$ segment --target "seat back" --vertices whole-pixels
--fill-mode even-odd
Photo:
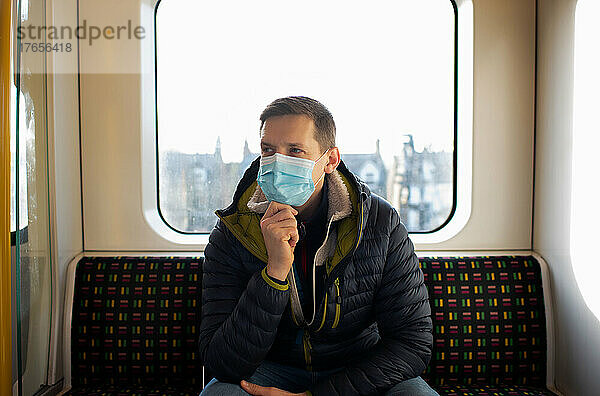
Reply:
[[[76,270],[71,333],[71,373],[73,387],[128,384],[184,386],[193,394],[202,388],[202,369],[197,345],[201,315],[202,257],[84,257],[78,262]],[[428,291],[432,313],[434,343],[431,361],[423,375],[431,385],[482,383],[544,386],[546,378],[546,337],[545,314],[540,265],[533,256],[500,256],[496,257],[427,257],[419,259]],[[212,378],[212,373],[205,373],[204,384]]]
[[[423,376],[431,385],[441,385],[450,383],[467,384],[485,383],[490,384],[513,384],[539,386],[544,387],[546,380],[546,324],[540,265],[533,256],[501,256],[495,257],[451,257],[419,258],[428,290],[432,314],[434,343],[431,361]]]
[[[75,281],[71,333],[71,375],[73,388],[106,385],[119,385],[174,386],[188,388],[192,394],[198,394],[202,387],[202,368],[199,360],[198,341],[201,303],[202,257],[84,257],[77,264]]]

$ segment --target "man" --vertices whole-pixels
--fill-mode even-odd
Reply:
[[[201,395],[438,395],[419,375],[425,370],[430,358],[433,339],[428,294],[413,246],[396,210],[384,199],[372,193],[366,185],[346,168],[335,145],[335,124],[329,111],[318,101],[305,97],[288,97],[274,100],[261,114],[261,155],[249,167],[238,184],[231,205],[215,212],[219,218],[206,246],[203,279],[202,316],[199,344],[201,358],[206,368],[214,376]]]

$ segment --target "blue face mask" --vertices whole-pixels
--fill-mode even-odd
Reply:
[[[320,158],[315,161],[276,153],[265,157],[261,157],[260,162],[260,168],[258,172],[257,181],[266,197],[269,201],[274,201],[293,206],[302,206],[308,200],[315,190],[315,184],[312,178],[313,169],[316,164],[327,152],[327,150]],[[325,176],[325,171],[317,182],[317,183]]]

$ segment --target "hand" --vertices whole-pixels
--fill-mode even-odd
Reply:
[[[285,280],[289,272],[293,262],[293,251],[299,239],[297,226],[297,222],[294,216],[298,214],[298,211],[289,205],[271,201],[261,220],[260,224],[268,255],[267,274],[283,281]]]
[[[240,384],[243,389],[248,393],[252,395],[269,396],[306,396],[307,394],[306,392],[300,393],[292,393],[273,387],[265,387],[261,386],[242,380]]]

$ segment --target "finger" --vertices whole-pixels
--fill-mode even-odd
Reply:
[[[269,210],[263,215],[262,220],[263,220],[274,217],[278,215],[283,216],[287,216],[291,217],[296,216],[298,212],[296,210],[289,206],[285,206],[275,209]],[[283,211],[283,214],[279,214],[282,213]]]
[[[242,380],[240,384],[243,389],[248,393],[252,395],[267,395],[266,388],[253,383],[250,383],[244,380]]]
[[[270,217],[263,217],[260,222],[261,226],[264,226],[268,224],[275,223],[288,219],[292,219],[296,220],[293,213],[290,209],[286,208],[287,209],[283,209],[274,215]]]
[[[262,226],[262,228],[266,228],[269,229],[271,228],[275,230],[281,228],[297,228],[297,223],[295,219],[293,218],[288,218],[277,222],[265,222]]]
[[[277,213],[278,212],[283,209],[289,208],[290,209],[294,212],[294,216],[298,214],[298,211],[289,205],[280,203],[275,201],[271,201],[263,217],[270,217]]]
[[[271,201],[268,206],[267,209],[264,214],[263,217],[267,217],[267,218],[272,216],[276,213],[282,208],[282,206],[284,205],[274,201]]]
[[[275,237],[283,242],[289,242],[291,246],[293,244],[294,247],[295,246],[299,239],[297,228],[293,227],[282,227],[284,228],[280,228],[275,231]]]
[[[283,209],[289,209],[293,211],[295,213],[293,214],[298,214],[298,211],[290,205],[281,203],[280,202],[272,201],[269,206],[272,207],[273,211],[273,215],[274,214]]]
[[[290,245],[290,246],[295,247],[297,244],[299,240],[299,234],[296,227],[296,232],[292,234],[292,235],[289,241]]]
[[[275,222],[280,221],[286,219],[295,219],[293,212],[289,209],[283,209],[274,215],[270,217],[263,217],[261,220],[261,224]]]

